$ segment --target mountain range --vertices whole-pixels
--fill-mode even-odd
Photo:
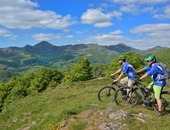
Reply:
[[[115,45],[105,46],[101,46],[97,44],[78,44],[74,45],[56,46],[46,41],[43,41],[33,46],[27,45],[23,47],[14,47],[0,48],[0,76],[5,78],[6,80],[6,77],[11,77],[14,75],[18,75],[26,72],[32,70],[32,71],[38,68],[43,66],[48,67],[53,67],[61,69],[65,69],[73,63],[74,63],[79,59],[84,56],[88,57],[89,60],[91,64],[106,64],[110,61],[116,56],[122,53],[127,52],[148,53],[158,51],[164,48],[164,47],[157,46],[157,47],[144,51],[133,48],[126,45],[122,43]]]

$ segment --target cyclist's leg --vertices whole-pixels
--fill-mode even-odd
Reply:
[[[162,112],[162,105],[161,94],[163,87],[154,85],[153,89],[154,89],[155,98],[157,102],[158,107],[158,111],[161,112]]]
[[[128,77],[126,77],[120,80],[120,82],[121,84],[126,86],[126,85],[128,82]],[[121,93],[124,95],[128,94],[127,93],[127,89]]]
[[[152,81],[146,88],[146,90],[147,98],[151,93],[149,92],[153,92],[153,87],[154,85]],[[147,91],[147,89],[148,89],[148,90]]]
[[[134,81],[135,80],[128,80],[128,87],[133,87]],[[129,93],[129,89],[128,88],[127,93]],[[129,96],[130,96],[130,95],[129,94]]]
[[[128,77],[126,77],[120,80],[120,82],[121,84],[126,85],[128,82]]]
[[[133,80],[128,79],[128,77],[126,77],[120,80],[120,82],[121,84],[126,85],[126,83],[128,87],[132,87],[135,81]]]
[[[145,90],[146,94],[145,101],[144,99],[143,105],[146,106],[150,106],[150,100],[152,97],[151,96],[151,92],[153,92],[153,87],[154,85],[152,81],[146,88]]]
[[[128,87],[133,87],[134,82],[136,81],[132,80],[128,80]]]
[[[121,84],[126,85],[126,83],[128,87],[133,87],[134,81],[135,80],[129,80],[128,77],[123,78],[120,82]],[[129,93],[130,89],[126,89],[126,93],[130,95],[126,95],[130,97],[131,97],[131,94]],[[129,97],[127,100],[127,103],[130,99]]]
[[[133,86],[135,82],[134,80],[130,80],[129,78],[128,83],[128,87],[133,87]]]

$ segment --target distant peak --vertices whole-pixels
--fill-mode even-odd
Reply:
[[[116,45],[126,46],[127,46],[127,45],[123,43],[120,43]]]
[[[44,47],[55,46],[50,43],[46,41],[41,41],[41,42],[33,46],[36,47]]]
[[[159,49],[164,47],[158,46],[153,47],[156,49]]]
[[[165,47],[160,46],[156,46],[147,50],[151,51],[154,50],[159,50],[163,48],[167,48]]]
[[[51,44],[49,42],[45,41],[41,41],[40,44]]]
[[[50,43],[46,41],[42,41],[36,45],[40,44],[44,44],[44,45],[48,44],[49,46]],[[52,44],[51,43],[51,45],[52,45]]]
[[[31,47],[32,47],[32,46],[28,44],[24,46],[24,48]]]

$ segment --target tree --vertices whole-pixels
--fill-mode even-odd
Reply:
[[[55,69],[51,68],[43,68],[39,70],[35,73],[34,72],[34,77],[31,81],[29,89],[29,93],[40,92],[44,91],[47,87],[54,87],[61,83],[61,81],[63,78],[63,74],[59,71]]]
[[[89,60],[85,57],[84,57],[78,61],[79,62],[70,67],[71,68],[67,71],[66,71],[64,79],[65,82],[82,81],[88,80],[92,78],[92,66],[91,68]]]
[[[96,64],[92,66],[93,77],[96,78],[97,77],[101,77],[105,76],[104,72],[107,68],[108,65],[106,64]]]
[[[36,93],[41,92],[45,90],[49,87],[55,87],[59,84],[60,84],[63,78],[63,74],[59,71],[57,69],[51,68],[43,68],[33,73],[29,73],[21,76],[11,78],[9,82],[0,84],[0,109],[1,111],[2,107],[8,105],[8,103],[9,103],[17,99],[27,96],[27,95]]]

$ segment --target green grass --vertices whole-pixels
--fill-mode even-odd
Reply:
[[[75,122],[74,122],[68,126],[68,129],[71,130],[84,130],[86,126],[86,122],[84,122],[80,120],[75,120]]]
[[[123,121],[127,124],[126,128],[133,130],[139,129],[140,130],[155,130],[160,127],[163,130],[167,130],[167,128],[170,128],[170,124],[169,122],[170,118],[169,115],[162,117],[155,117],[155,111],[151,111],[145,108],[140,106],[136,106],[133,108],[128,107],[124,108],[117,106],[112,102],[108,103],[102,103],[98,101],[97,96],[98,90],[102,87],[110,84],[112,80],[108,79],[99,79],[97,80],[93,80],[81,82],[72,83],[68,84],[59,84],[56,88],[47,90],[41,93],[23,98],[9,104],[0,114],[0,130],[9,130],[20,129],[43,130],[56,130],[59,126],[64,120],[69,118],[74,115],[76,115],[85,110],[92,109],[97,109],[95,110],[103,109],[107,109],[108,107],[112,107],[116,110],[122,109],[130,111],[132,113],[140,113],[140,112],[149,114],[152,117],[148,119],[148,122],[144,123],[131,119]],[[77,118],[77,123],[73,123],[69,125],[70,130],[76,130],[77,127],[81,130],[85,129],[86,123],[78,119]],[[170,99],[170,95],[168,98]]]

